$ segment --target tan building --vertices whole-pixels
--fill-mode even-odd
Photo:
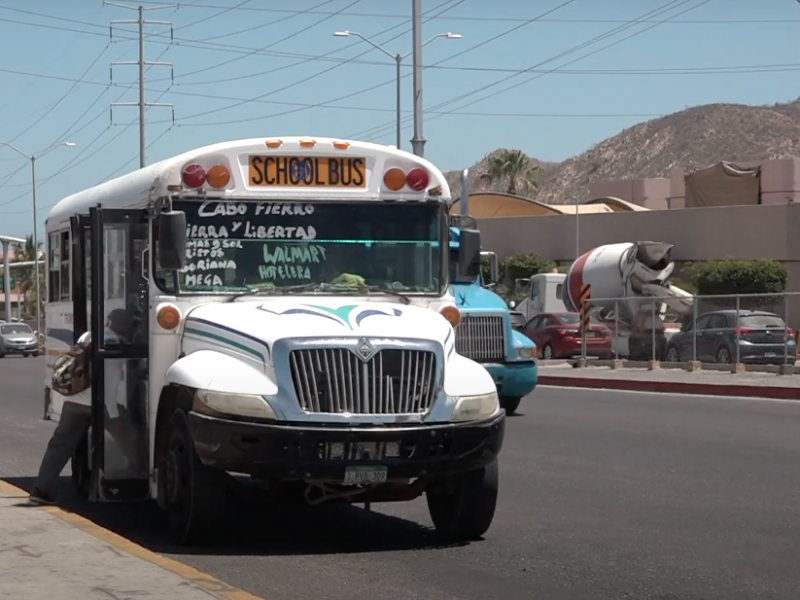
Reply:
[[[570,214],[574,215],[576,211],[576,205],[554,205],[542,203],[534,200],[505,193],[485,192],[469,194],[468,205],[468,214],[476,218],[493,218],[523,216],[552,216]],[[619,198],[607,197],[592,200],[579,205],[580,214],[595,214],[625,211],[640,211],[645,209]],[[460,201],[456,201],[450,210],[451,214],[459,214],[461,209]]]
[[[682,168],[672,168],[669,178],[657,178],[609,181],[598,181],[589,185],[589,198],[615,197],[652,210],[658,210],[715,206],[784,204],[789,201],[800,202],[800,159],[776,159],[753,162],[722,162],[699,169],[690,170]]]

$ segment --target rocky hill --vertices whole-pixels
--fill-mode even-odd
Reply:
[[[597,144],[582,154],[558,163],[543,163],[533,158],[531,163],[541,165],[540,192],[531,196],[540,201],[554,204],[567,203],[573,195],[585,200],[588,196],[588,184],[598,180],[667,177],[672,167],[706,167],[721,160],[740,161],[800,157],[800,99],[794,102],[769,106],[753,106],[730,104],[716,104],[694,107],[663,117],[641,123]],[[487,185],[479,179],[485,171],[488,158],[502,150],[495,150],[469,169],[472,191],[505,191],[503,184]],[[447,179],[455,191],[459,189],[460,171],[447,172]]]

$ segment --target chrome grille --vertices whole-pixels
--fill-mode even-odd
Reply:
[[[299,349],[290,352],[289,358],[296,395],[302,409],[308,412],[319,413],[382,414],[422,414],[429,410],[435,397],[436,387],[436,361],[434,352],[417,350],[383,349],[365,361],[348,349]]]
[[[485,316],[463,315],[455,330],[456,351],[460,354],[477,362],[504,362],[506,353],[505,332],[503,316]]]

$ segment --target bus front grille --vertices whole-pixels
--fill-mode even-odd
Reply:
[[[455,330],[456,342],[456,352],[461,355],[480,363],[499,362],[505,362],[506,346],[504,320],[502,316],[485,316],[463,315]]]
[[[289,358],[295,392],[301,408],[306,412],[320,413],[381,414],[426,414],[435,400],[437,375],[435,354],[430,351],[390,349],[380,350],[366,361],[347,349],[324,348],[296,350],[291,351]]]

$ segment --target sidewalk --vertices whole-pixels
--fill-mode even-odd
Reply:
[[[188,566],[151,552],[81,517],[54,507],[39,508],[28,505],[26,494],[0,480],[0,598],[38,600],[87,600],[92,598],[118,600],[140,597],[169,600],[192,600],[213,598],[231,600],[259,600],[254,596],[223,583]]]
[[[680,369],[664,369],[651,371],[645,368],[627,368],[614,370],[609,367],[597,367],[573,368],[570,364],[538,366],[538,385],[609,389],[648,392],[769,398],[777,399],[800,400],[800,375],[779,375],[771,373],[751,372],[735,374],[717,371],[688,372]]]

